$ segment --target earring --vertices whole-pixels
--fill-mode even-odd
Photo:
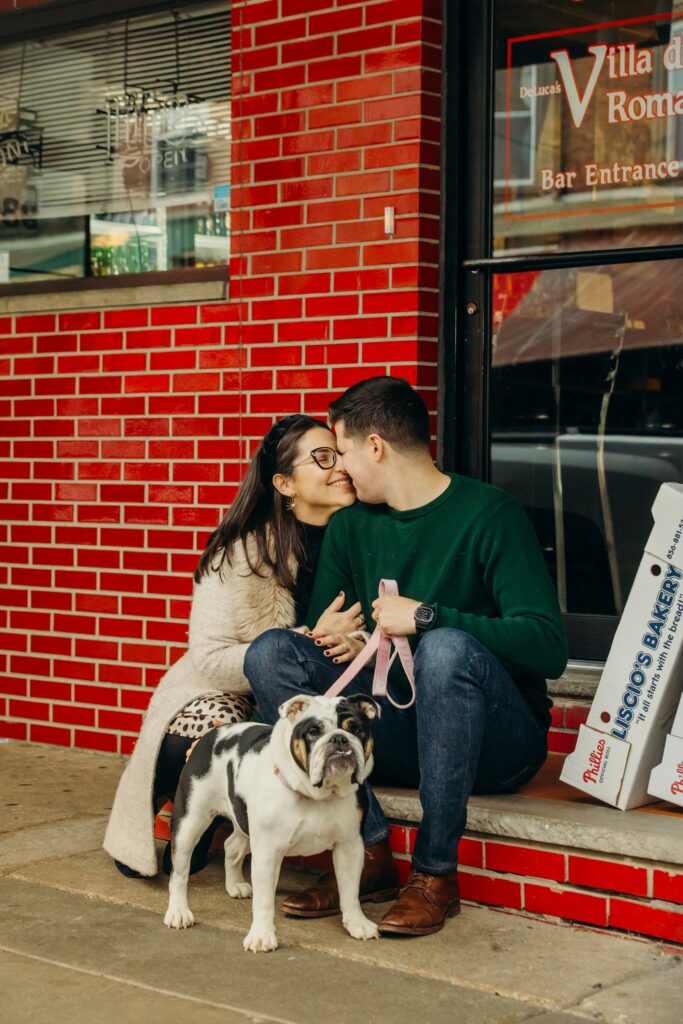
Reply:
[[[295,509],[296,500],[295,496],[285,498],[285,507],[289,512],[294,513]]]

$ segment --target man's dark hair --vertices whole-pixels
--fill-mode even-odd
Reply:
[[[346,390],[329,408],[330,420],[333,424],[343,419],[345,432],[353,437],[366,437],[372,433],[376,433],[398,450],[430,447],[430,433],[428,412],[424,402],[417,392],[404,379],[390,376],[377,376],[358,382]]]

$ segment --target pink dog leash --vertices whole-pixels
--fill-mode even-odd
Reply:
[[[376,659],[372,690],[373,697],[386,697],[397,709],[407,709],[415,703],[416,695],[412,654],[407,638],[403,636],[391,637],[384,635],[377,626],[368,642],[363,649],[349,665],[336,682],[328,690],[324,696],[331,697],[338,696],[341,692],[370,660],[375,653]],[[393,643],[411,687],[411,699],[405,704],[398,704],[388,692],[388,672],[393,659],[390,655]],[[397,581],[381,579],[379,586],[379,596],[398,596]]]

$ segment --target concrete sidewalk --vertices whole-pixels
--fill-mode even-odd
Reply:
[[[309,922],[278,917],[279,950],[256,956],[241,951],[250,918],[250,902],[229,899],[224,890],[220,855],[190,882],[190,903],[199,924],[186,932],[171,932],[162,925],[167,899],[167,879],[129,880],[120,876],[100,845],[123,759],[12,742],[0,744],[0,1021],[72,1022],[75,1018],[98,1024],[144,1019],[149,1024],[270,1021],[307,1024],[342,1018],[345,1024],[421,1022],[428,1024],[576,1024],[583,1019],[618,1024],[678,1024],[683,1018],[683,960],[661,944],[528,919],[470,905],[439,934],[419,939],[384,939],[362,944],[346,936],[337,918]],[[311,876],[284,871],[279,891],[305,886]],[[372,906],[368,914],[377,920],[385,908]]]

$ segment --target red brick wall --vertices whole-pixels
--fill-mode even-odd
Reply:
[[[276,394],[251,403],[255,413],[299,409],[299,389],[312,389],[303,402],[304,411],[320,411],[329,396],[366,375],[397,371],[422,388],[435,388],[439,189],[440,22],[438,0],[382,0],[372,3],[322,3],[318,0],[266,0],[235,7],[233,193],[238,214],[234,221],[232,315],[249,324],[241,330],[244,341],[275,346],[252,354],[251,366],[292,366],[276,374]],[[383,211],[388,204],[396,209],[396,234],[390,239],[384,234]],[[253,377],[254,386],[260,387],[263,377]]]
[[[204,541],[231,501],[249,454],[274,417],[292,411],[325,412],[329,398],[364,375],[395,371],[417,384],[435,410],[439,185],[440,4],[435,0],[380,0],[364,3],[327,0],[243,0],[234,4],[233,234],[229,304],[176,305],[61,313],[0,316],[0,591],[0,734],[16,738],[118,752],[130,752],[153,687],[184,649],[192,573]],[[396,208],[396,235],[390,240],[383,233],[383,208]]]

